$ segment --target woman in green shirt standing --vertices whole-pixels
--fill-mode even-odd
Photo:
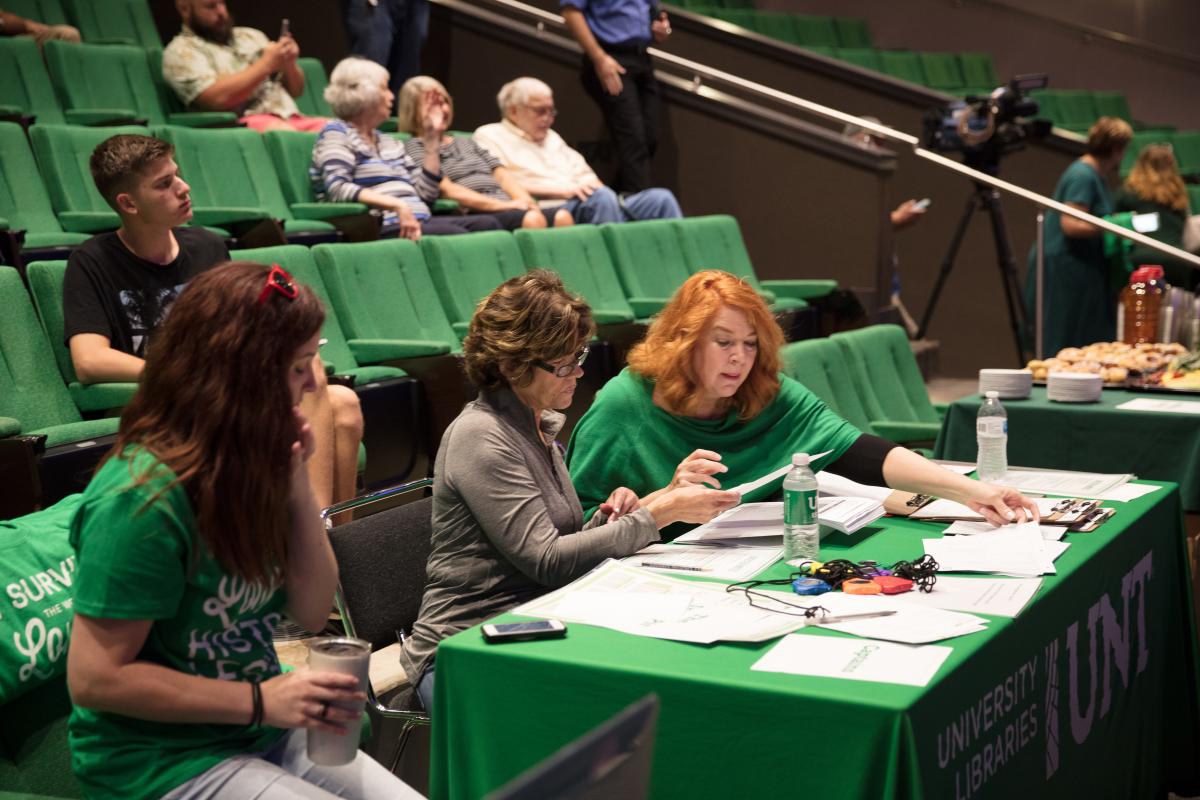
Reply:
[[[304,756],[307,730],[341,731],[359,714],[331,704],[366,700],[351,676],[302,669],[282,674],[272,641],[272,630],[284,615],[311,631],[323,629],[332,605],[338,572],[304,466],[313,449],[313,434],[297,405],[316,386],[311,367],[324,314],[320,300],[276,266],[237,262],[213,268],[193,280],[177,300],[147,359],[137,394],[124,411],[117,442],[85,492],[69,533],[77,555],[73,627],[66,671],[74,707],[68,730],[75,773],[89,798],[344,797],[383,798],[420,796],[364,754],[344,767],[318,767]]]
[[[1116,299],[1118,287],[1110,286],[1101,230],[1086,222],[1049,210],[1044,219],[1043,352],[1050,357],[1062,349],[1111,340],[1116,336]],[[1132,128],[1123,119],[1102,116],[1089,130],[1086,154],[1071,164],[1059,179],[1052,199],[1101,218],[1113,213],[1113,203],[1106,181],[1114,175],[1132,138]],[[1036,245],[1030,251],[1024,293],[1024,302],[1032,330],[1036,316]]]
[[[729,273],[709,269],[689,278],[651,324],[645,339],[629,352],[629,366],[606,384],[574,430],[566,456],[572,480],[586,514],[601,505],[612,485],[624,484],[647,504],[662,491],[695,483],[728,489],[790,464],[793,453],[806,452],[814,457],[814,470],[827,469],[861,483],[930,494],[967,504],[995,525],[1037,514],[1033,503],[1014,490],[966,479],[884,439],[860,432],[799,383],[779,373],[779,351],[784,339],[768,308],[751,286]],[[744,495],[743,501],[759,501],[779,492],[782,476]],[[677,528],[664,531],[664,539],[683,532]]]
[[[1178,168],[1172,145],[1162,143],[1146,145],[1137,156],[1130,174],[1116,195],[1114,202],[1116,212],[1131,211],[1137,214],[1158,213],[1158,227],[1146,235],[1166,244],[1182,249],[1184,227],[1190,214],[1187,190]],[[1200,273],[1191,265],[1134,242],[1129,252],[1128,262],[1135,268],[1143,264],[1158,264],[1164,267],[1166,280],[1170,285],[1190,291],[1195,291],[1200,280]]]

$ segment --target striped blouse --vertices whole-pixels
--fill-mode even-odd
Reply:
[[[489,197],[501,200],[511,200],[510,196],[501,188],[494,176],[494,170],[502,165],[498,159],[469,136],[452,136],[449,144],[443,144],[439,149],[442,173],[455,183]],[[424,142],[415,137],[405,142],[405,149],[415,163],[420,164],[424,158]]]
[[[325,126],[314,145],[310,176],[315,194],[319,199],[337,202],[354,202],[364,187],[401,199],[408,203],[417,219],[424,220],[431,216],[430,206],[438,196],[441,177],[428,172],[410,158],[401,142],[378,131],[374,132],[374,147],[370,146],[352,126],[341,120],[334,120]],[[389,211],[385,216],[385,225],[394,212]]]

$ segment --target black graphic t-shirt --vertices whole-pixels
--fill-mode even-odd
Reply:
[[[170,264],[160,265],[140,258],[130,252],[115,232],[96,235],[72,253],[68,261],[63,290],[64,335],[67,344],[73,336],[85,333],[99,334],[108,338],[113,349],[144,358],[149,335],[164,321],[169,308],[184,286],[195,276],[229,257],[227,246],[220,237],[202,228],[175,228],[174,234],[179,244],[179,254]]]

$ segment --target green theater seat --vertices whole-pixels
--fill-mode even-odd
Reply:
[[[163,47],[147,0],[63,0],[66,8],[85,42],[132,45],[144,50],[161,50]]]
[[[631,307],[639,317],[647,317],[657,313],[691,274],[677,236],[673,220],[649,220],[645,221],[601,225],[600,229]]]
[[[147,128],[135,126],[92,128],[67,125],[39,125],[30,128],[30,139],[60,224],[67,231],[89,234],[113,230],[120,226],[120,219],[101,196],[96,188],[90,172],[89,159],[96,146],[109,137],[120,134],[150,135]]]
[[[0,122],[0,217],[6,221],[9,230],[26,230],[24,245],[26,251],[47,248],[64,248],[79,244],[89,238],[88,234],[64,231],[56,215],[22,128],[14,123]]]
[[[0,116],[12,118],[33,117],[40,123],[60,123],[64,121],[62,111],[38,46],[32,39],[25,37],[0,37],[0,98]]]
[[[421,238],[420,247],[442,305],[455,332],[460,339],[465,336],[477,303],[504,281],[522,274],[526,269],[520,247],[512,234],[504,231],[487,231],[468,235],[448,236],[428,236]]]
[[[785,374],[799,382],[823,400],[834,411],[864,433],[875,433],[862,398],[837,344],[829,338],[817,338],[786,344],[781,352],[781,369]]]
[[[328,219],[341,216],[367,213],[369,207],[360,203],[319,202],[314,194],[309,172],[313,150],[318,134],[313,132],[275,130],[264,133],[263,138],[274,164],[285,199],[295,216],[313,219]]]
[[[324,92],[328,84],[328,78],[323,65],[319,59],[303,57],[296,60],[305,78],[305,84],[303,92],[300,97],[294,98],[301,114],[308,116],[321,117],[333,117],[332,110],[324,98]]]
[[[43,330],[52,348],[60,377],[67,385],[74,403],[83,412],[104,411],[123,407],[132,397],[137,387],[134,382],[123,382],[84,384],[79,381],[74,369],[69,349],[64,339],[65,329],[63,306],[63,283],[67,265],[67,261],[42,261],[29,264],[27,274],[34,301]]]
[[[571,227],[534,230],[520,229],[513,234],[521,249],[526,268],[542,267],[558,272],[568,290],[583,297],[591,306],[597,325],[631,323],[637,315],[626,297],[612,259],[599,229],[591,225],[576,225]]]
[[[316,246],[313,253],[333,305],[347,335],[351,351],[360,363],[374,364],[403,359],[461,353],[459,339],[444,311],[418,245],[402,238],[373,242]]]

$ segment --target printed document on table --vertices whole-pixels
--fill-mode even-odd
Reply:
[[[915,646],[828,636],[790,635],[782,639],[752,666],[752,670],[907,685],[923,687],[929,684],[953,649],[949,647],[935,645]]]
[[[963,520],[959,520],[954,522],[943,531],[943,535],[1002,535],[1011,528],[1007,525],[996,527],[987,522],[979,522]],[[1044,539],[1052,541],[1057,541],[1061,539],[1066,531],[1066,525],[1038,525]]]
[[[1163,487],[1144,484],[1127,483],[1114,489],[1104,493],[1102,497],[1098,498],[1106,501],[1127,502],[1131,501],[1158,490]]]
[[[989,620],[972,614],[898,602],[900,596],[875,595],[871,596],[851,595],[835,592],[813,597],[800,597],[787,592],[763,590],[754,599],[761,606],[795,612],[797,606],[806,607],[820,606],[826,611],[806,621],[805,627],[821,627],[861,637],[911,644],[925,644],[985,630]],[[891,610],[891,615],[836,621],[838,617]]]
[[[935,460],[933,461],[943,468],[961,475],[967,475],[975,472],[977,468],[976,464],[949,463],[942,461]]]
[[[947,499],[937,499],[916,510],[910,515],[910,519],[921,520],[963,520],[975,522],[985,522],[984,517],[967,506]],[[1056,499],[1050,498],[1032,498],[1042,517],[1050,515],[1054,506],[1060,502]]]
[[[626,563],[664,573],[737,581],[750,580],[776,562],[782,555],[782,548],[732,548],[670,544],[653,544],[633,555],[621,560]]]
[[[1042,578],[1008,578],[962,577],[939,575],[931,593],[914,591],[894,596],[898,602],[930,607],[1009,617],[1016,617],[1026,606],[1041,587]]]
[[[741,484],[729,490],[744,496],[746,494],[774,481],[784,477],[792,468],[790,463],[755,480]],[[810,465],[814,465],[816,461],[828,455],[833,451],[826,451],[824,452],[810,456]]]
[[[1183,400],[1173,400],[1150,398],[1138,398],[1120,404],[1115,407],[1119,409],[1165,413],[1200,414],[1200,402]]]
[[[610,559],[569,585],[515,608],[512,613],[604,627],[636,635],[706,644],[718,641],[763,641],[781,636],[803,626],[804,618],[753,607],[741,593],[727,593],[723,585],[699,581],[688,581]]]
[[[991,482],[996,484],[1015,488],[1024,492],[1033,492],[1071,497],[1100,498],[1106,493],[1126,483],[1136,476],[1129,474],[1108,474],[1050,470],[1038,470],[1010,469],[1004,476]]]
[[[1052,563],[1069,545],[1044,539],[1037,523],[1030,522],[1006,527],[1005,532],[999,535],[958,536],[923,540],[925,552],[937,561],[942,572],[980,572],[1031,577],[1057,573]]]
[[[782,545],[784,515],[783,502],[743,503],[724,512],[708,522],[678,537],[675,541],[681,544],[700,543],[734,545],[740,547],[778,547]],[[844,533],[852,533],[885,515],[883,507],[873,499],[842,497],[818,497],[818,523]]]

